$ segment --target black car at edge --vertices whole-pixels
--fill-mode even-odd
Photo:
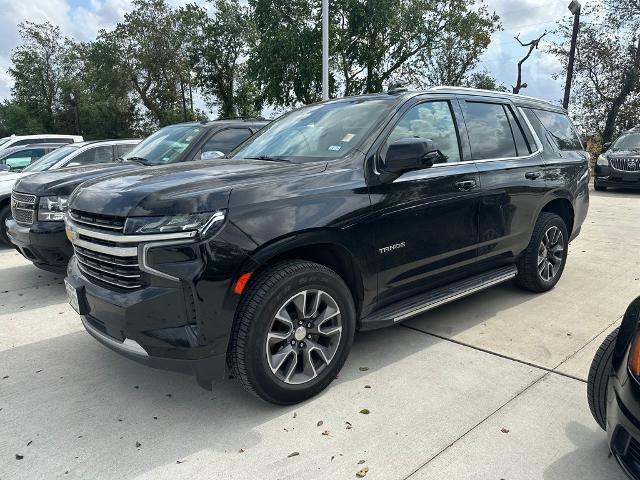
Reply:
[[[503,93],[442,87],[415,93],[401,88],[385,93],[331,100],[292,111],[269,125],[225,159],[214,163],[194,162],[142,170],[83,184],[71,195],[66,228],[76,250],[65,279],[69,298],[88,332],[103,344],[130,358],[151,366],[192,373],[205,388],[229,371],[250,391],[268,401],[281,404],[296,403],[320,392],[333,380],[347,358],[355,332],[392,325],[453,300],[511,279],[529,291],[542,292],[554,288],[564,269],[568,244],[579,233],[588,209],[589,170],[586,153],[565,111],[547,102]]]
[[[100,163],[37,173],[21,179],[15,184],[12,195],[13,218],[6,222],[8,236],[18,251],[40,269],[56,272],[64,272],[73,253],[72,246],[65,234],[64,217],[69,195],[84,181],[115,175],[149,166],[171,164],[207,158],[216,159],[228,153],[269,122],[264,120],[248,119],[237,119],[183,123],[162,128],[131,149],[117,153],[121,161],[116,163]]]
[[[605,191],[608,187],[640,189],[640,128],[637,127],[621,134],[612,144],[605,144],[603,153],[599,156],[594,169],[594,188],[599,191]]]
[[[587,393],[588,401],[591,412],[598,425],[606,431],[611,452],[630,479],[640,479],[640,296],[628,306],[620,326],[611,332],[605,339],[594,356],[588,376]]]

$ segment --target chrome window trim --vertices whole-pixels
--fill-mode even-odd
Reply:
[[[148,234],[138,235],[116,234],[112,234],[105,232],[88,229],[86,229],[76,224],[73,220],[69,219],[68,223],[74,231],[82,235],[95,238],[102,240],[111,241],[117,243],[135,243],[157,241],[183,239],[191,239],[197,235],[197,231],[180,232],[161,234]]]

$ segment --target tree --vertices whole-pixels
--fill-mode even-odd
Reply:
[[[504,92],[508,91],[505,85],[497,81],[488,71],[484,70],[485,71],[474,72],[465,77],[464,81],[462,82],[462,86],[466,87],[489,90]]]
[[[32,118],[32,125],[38,125],[44,132],[51,132],[55,130],[56,126],[55,116],[59,107],[61,85],[65,79],[70,77],[75,64],[70,60],[73,43],[68,39],[61,36],[59,28],[47,22],[40,24],[29,22],[19,24],[19,32],[23,43],[14,50],[11,59],[12,63],[9,72],[15,82],[12,91],[14,102],[22,108],[25,114]]]
[[[526,55],[521,59],[519,61],[517,65],[517,78],[516,85],[512,87],[512,93],[519,94],[521,90],[528,87],[527,83],[523,83],[522,78],[522,67],[525,62],[529,59],[533,52],[533,51],[538,49],[541,40],[546,36],[547,32],[546,31],[535,39],[530,41],[531,42],[523,43],[520,39],[519,33],[515,38],[522,47],[528,48]]]
[[[134,10],[124,15],[124,20],[111,32],[102,31],[99,40],[113,47],[114,52],[119,61],[118,68],[129,83],[134,93],[148,112],[152,123],[162,126],[181,120],[193,119],[195,115],[187,99],[187,86],[190,82],[191,69],[183,47],[183,40],[178,27],[179,20],[177,15],[164,0],[133,0]]]
[[[640,16],[640,9],[637,16],[621,16],[614,9],[619,0],[609,0],[605,5],[606,11],[591,9],[582,17],[581,32],[577,43],[572,100],[578,121],[586,131],[599,133],[603,143],[610,142],[621,129],[621,125],[630,124],[628,120],[621,120],[621,114],[631,114],[637,118],[634,110],[628,107],[633,103],[637,103],[637,97],[640,92],[640,40],[635,23]],[[551,52],[558,56],[566,68],[571,27],[567,22],[559,26],[558,32],[563,40],[551,48]],[[609,17],[602,14],[609,12]]]
[[[238,0],[214,0],[215,12],[213,19],[209,17],[205,9],[196,5],[189,5],[180,10],[179,14],[182,30],[189,33],[185,39],[195,75],[196,85],[208,96],[210,105],[219,107],[219,115],[226,118],[241,116],[258,116],[261,109],[261,102],[259,93],[247,74],[246,60],[255,37],[255,28],[247,7],[242,5]]]

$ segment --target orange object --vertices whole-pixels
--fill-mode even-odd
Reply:
[[[250,278],[251,277],[253,272],[249,272],[241,275],[240,276],[237,280],[235,284],[233,289],[234,293],[238,294],[238,295],[242,294],[243,291]]]
[[[631,371],[636,377],[640,377],[640,335],[638,335],[634,341],[629,357],[629,367]]]

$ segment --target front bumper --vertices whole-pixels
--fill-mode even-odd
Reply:
[[[594,182],[599,186],[616,188],[623,188],[640,189],[640,172],[619,171],[609,166],[604,166],[596,165],[594,173]]]
[[[640,480],[640,397],[638,387],[635,380],[627,376],[624,382],[620,382],[617,376],[612,376],[608,382],[607,403],[607,431],[610,449],[621,467],[630,478]]]
[[[12,219],[6,220],[7,233],[11,241],[22,255],[39,268],[57,273],[65,273],[68,262],[73,254],[73,248],[66,236],[64,222],[37,222],[31,225],[21,225]]]
[[[238,269],[248,257],[241,252],[213,242],[207,244],[194,244],[157,246],[147,251],[143,243],[139,247],[140,255],[145,256],[145,282],[143,287],[128,291],[98,282],[86,274],[78,265],[78,259],[74,256],[69,263],[66,281],[78,296],[79,310],[84,326],[91,335],[106,346],[128,358],[151,367],[193,374],[202,386],[210,387],[212,380],[224,377],[226,368],[226,352],[236,307],[239,297],[232,292],[231,286]],[[170,279],[161,274],[170,274]]]

